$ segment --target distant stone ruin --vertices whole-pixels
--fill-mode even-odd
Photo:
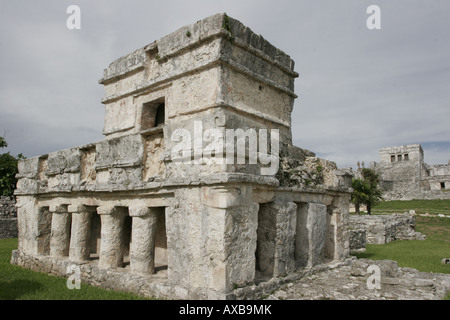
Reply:
[[[19,244],[12,256],[12,264],[66,277],[75,265],[81,281],[116,290],[125,290],[148,296],[187,299],[232,299],[241,297],[238,290],[252,286],[254,292],[272,278],[282,278],[299,270],[349,258],[348,217],[352,175],[337,169],[333,162],[318,158],[311,152],[292,145],[291,114],[295,98],[294,80],[298,75],[289,56],[239,22],[222,13],[185,27],[111,63],[100,82],[105,88],[105,106],[104,141],[60,151],[20,161],[17,190]]]
[[[418,144],[383,148],[379,152],[380,158],[380,162],[371,164],[372,168],[380,175],[381,179],[380,184],[384,191],[383,196],[384,200],[401,200],[424,199],[450,199],[450,159],[448,164],[443,164],[429,165],[424,162],[424,153],[422,147]]]
[[[365,248],[365,244],[385,244],[397,240],[425,240],[426,236],[415,230],[415,217],[409,213],[402,213],[404,214],[380,215],[350,215],[349,221],[350,243],[351,250]]]
[[[0,239],[17,238],[18,233],[17,218],[17,210],[15,206],[16,201],[14,197],[1,196],[0,199]]]

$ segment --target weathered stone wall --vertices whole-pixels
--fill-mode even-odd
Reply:
[[[349,222],[349,226],[350,230],[365,230],[366,234],[366,242],[369,244],[384,244],[396,240],[422,240],[426,237],[420,233],[415,231],[415,220],[414,216],[408,213],[392,215],[350,215]],[[354,241],[350,245],[355,249],[360,249],[362,245],[357,242],[359,241]],[[358,237],[355,235],[355,240]]]
[[[0,239],[14,238],[18,238],[18,233],[17,218],[4,218],[0,217]]]
[[[17,218],[17,214],[16,201],[14,197],[8,197],[2,196],[0,199],[0,239],[13,238],[17,238],[18,234]]]
[[[374,162],[370,164],[380,176],[380,185],[384,191],[383,196],[385,200],[401,200],[424,199],[450,199],[450,192],[444,191],[450,188],[450,167],[446,164],[429,165],[424,162],[424,154],[422,148],[419,144],[383,148],[379,151],[380,159],[379,163]]]
[[[13,197],[0,196],[0,217],[17,217],[16,199]]]
[[[349,235],[350,249],[353,250],[359,250],[364,249],[366,248],[367,240],[367,234],[366,230],[362,229],[358,229],[356,230],[350,229],[349,231]]]

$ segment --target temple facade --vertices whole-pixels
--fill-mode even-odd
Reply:
[[[170,34],[111,63],[99,83],[105,87],[105,120],[102,141],[20,161],[16,194],[18,211],[19,243],[12,256],[12,263],[35,270],[65,276],[75,267],[80,281],[107,288],[129,291],[148,296],[181,299],[240,299],[249,286],[255,292],[271,279],[285,277],[299,270],[346,259],[349,255],[348,222],[351,176],[348,172],[338,170],[333,162],[315,157],[314,153],[292,145],[291,114],[295,98],[294,81],[297,76],[292,58],[238,21],[223,14],[216,14]]]
[[[439,164],[429,165],[425,162],[423,149],[420,144],[413,144],[411,145],[395,146],[382,148],[379,152],[380,161],[371,163],[371,167],[380,175],[380,184],[384,191],[383,196],[385,200],[401,200],[424,199],[450,199],[450,164]]]

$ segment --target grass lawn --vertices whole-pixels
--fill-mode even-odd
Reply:
[[[400,267],[408,267],[416,269],[423,272],[429,272],[450,274],[450,264],[441,264],[442,258],[450,258],[450,218],[444,218],[433,216],[416,216],[416,231],[426,235],[426,240],[401,240],[395,241],[382,245],[375,245],[367,244],[365,252],[354,254],[357,258],[366,258],[374,260],[392,260],[397,261]],[[432,215],[442,214],[446,215],[450,215],[450,200],[413,200],[411,201],[394,201],[382,202],[373,209],[373,213],[400,213],[414,209],[417,213],[428,213]],[[450,300],[450,292],[448,292],[444,300]]]
[[[382,245],[372,245],[368,244],[365,252],[354,254],[359,258],[366,258],[374,260],[392,260],[397,261],[400,267],[410,267],[425,272],[443,273],[450,274],[450,265],[441,263],[442,258],[450,258],[450,218],[444,218],[429,216],[416,216],[416,230],[427,236],[426,240],[398,240]]]
[[[416,213],[421,214],[427,213],[432,214],[443,214],[450,215],[450,198],[445,200],[428,200],[392,201],[384,201],[372,208],[372,214],[383,213],[399,213],[408,212],[411,210],[415,210]]]
[[[10,264],[11,252],[17,248],[17,239],[4,239],[0,241],[0,300],[143,300],[144,298],[132,294],[112,291],[99,288],[82,283],[79,290],[71,290],[66,287],[66,278],[52,276],[42,273],[32,271]]]

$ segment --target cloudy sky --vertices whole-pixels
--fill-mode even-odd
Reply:
[[[296,63],[296,70],[300,75],[295,84],[297,97],[292,118],[294,144],[317,153],[321,157],[334,161],[341,167],[355,166],[357,161],[378,161],[378,151],[381,147],[418,143],[423,146],[427,164],[447,163],[450,158],[450,0],[340,0],[237,0],[217,1],[213,0],[165,1],[141,0],[38,0],[5,0],[0,7],[0,136],[6,137],[9,147],[0,152],[22,153],[30,157],[102,140],[104,108],[100,101],[105,93],[98,81],[110,62],[182,27],[219,12],[224,12],[243,23],[291,56]],[[81,7],[81,30],[69,30],[66,25],[68,6],[73,4]],[[365,24],[370,15],[366,11],[371,4],[381,8],[381,30],[369,30]]]

